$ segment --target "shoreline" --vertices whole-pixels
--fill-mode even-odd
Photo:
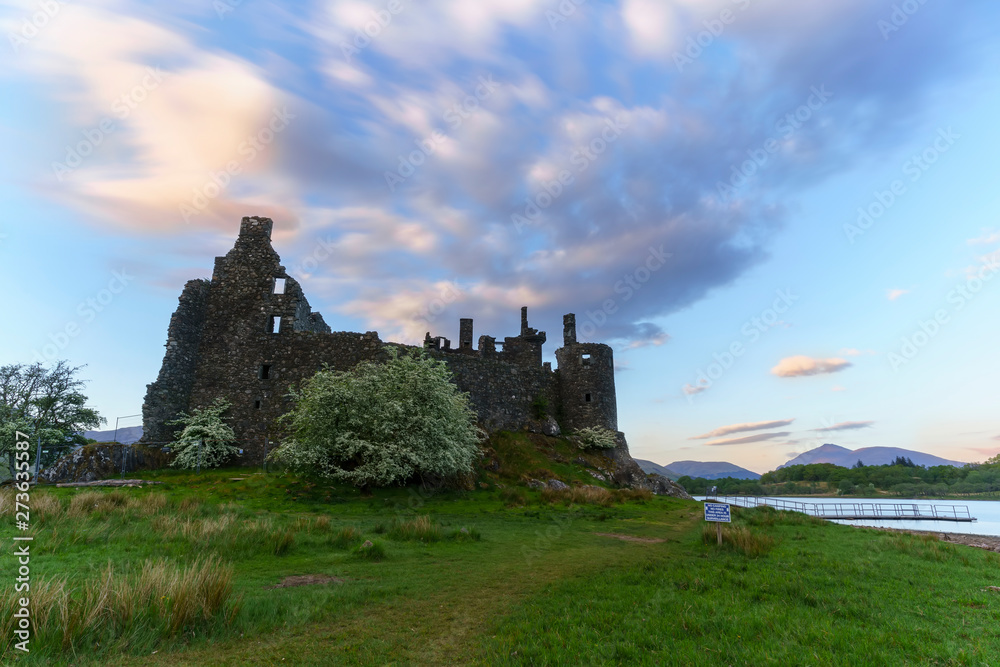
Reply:
[[[862,526],[851,526],[860,529],[906,533],[916,535],[937,535],[940,541],[983,549],[1000,553],[1000,536],[995,536],[972,534],[953,533],[931,530],[926,531],[886,527]]]

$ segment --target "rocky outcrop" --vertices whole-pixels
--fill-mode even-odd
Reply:
[[[686,499],[693,499],[681,486],[660,475],[647,475],[631,456],[624,433],[616,432],[616,439],[618,443],[616,447],[606,451],[605,455],[611,462],[610,479],[618,485],[636,489],[648,489],[659,495],[666,495]]]
[[[662,475],[654,474],[647,475],[647,481],[650,489],[657,495],[662,495],[691,500],[693,499],[682,486]]]
[[[139,446],[133,447],[126,447],[116,444],[95,444],[78,448],[62,457],[49,467],[43,469],[39,475],[39,480],[50,483],[61,482],[89,482],[102,479],[122,473],[123,469],[127,472],[142,468],[160,467],[166,463],[167,456],[159,450]]]

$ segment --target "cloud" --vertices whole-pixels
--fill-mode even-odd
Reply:
[[[992,439],[996,440],[1000,440],[1000,435],[997,435],[992,438]]]
[[[271,215],[276,220],[275,243],[288,265],[303,265],[320,242],[335,249],[314,262],[303,282],[311,300],[405,342],[418,342],[429,325],[439,335],[457,329],[457,318],[474,314],[478,330],[499,335],[516,330],[517,307],[529,304],[534,322],[558,332],[562,314],[575,311],[582,340],[621,341],[623,346],[657,345],[668,339],[649,323],[704,299],[768,259],[768,247],[785,226],[802,191],[912,138],[926,118],[924,100],[972,76],[982,40],[969,39],[968,29],[982,24],[981,7],[922,6],[920,20],[881,41],[874,26],[886,11],[882,3],[763,0],[742,13],[729,0],[622,0],[620,3],[553,3],[552,0],[431,0],[404,4],[367,46],[352,54],[342,48],[386,8],[384,0],[323,0],[305,18],[295,19],[282,3],[261,3],[268,16],[288,16],[287,26],[234,11],[225,25],[253,28],[245,34],[222,29],[215,11],[181,5],[154,13],[130,2],[72,3],[73,16],[58,16],[0,76],[22,76],[38,94],[39,116],[56,118],[65,132],[40,134],[58,158],[81,131],[97,126],[111,101],[134,86],[147,66],[160,64],[169,75],[66,183],[55,186],[49,173],[23,176],[29,186],[69,208],[87,223],[117,234],[194,236],[205,231],[230,241],[243,214]],[[187,227],[178,214],[178,206],[230,161],[246,137],[262,130],[273,107],[286,105],[296,117]],[[728,7],[738,17],[703,55],[681,72],[671,53]],[[733,169],[773,138],[781,148],[731,197],[719,196]],[[806,102],[813,86],[826,86],[832,95],[811,120],[787,135],[777,125]],[[463,298],[445,303],[433,319],[416,321],[441,284],[459,284]],[[569,21],[551,25],[546,14],[572,4]],[[409,174],[391,190],[385,176],[404,168]],[[485,78],[498,84],[482,98],[475,93]],[[511,216],[532,212],[530,225],[516,227]],[[650,271],[650,251],[670,256]],[[565,170],[573,182],[560,186],[553,178]]]
[[[993,232],[985,230],[981,236],[968,240],[968,245],[991,245],[1000,243],[1000,232]]]
[[[685,384],[682,388],[683,393],[686,395],[696,395],[707,390],[708,386],[706,385],[697,385]]]
[[[635,333],[632,339],[623,349],[628,350],[636,349],[648,346],[660,346],[669,340],[670,336],[657,325],[650,323],[638,323],[636,327]]]
[[[853,365],[852,363],[840,358],[818,359],[800,355],[782,359],[775,367],[771,369],[771,373],[779,377],[794,377],[833,373],[840,371]]]
[[[827,427],[811,429],[816,432],[826,432],[850,430],[869,428],[876,422],[873,421],[861,421],[857,422],[843,422]]]
[[[794,418],[785,420],[780,420],[737,424],[721,427],[702,435],[696,436],[689,439],[708,439],[741,432],[772,429],[787,426],[794,422]]]
[[[622,4],[622,19],[628,32],[630,46],[638,54],[645,57],[662,58],[673,52],[677,45],[672,37],[678,25],[670,4],[659,0],[625,0]]]
[[[906,294],[910,293],[910,290],[902,289],[891,289],[887,291],[887,297],[891,302]]]
[[[831,389],[831,391],[838,392],[842,391],[846,391],[846,388],[840,385],[834,385]]]
[[[53,154],[52,173],[46,174],[35,186],[47,195],[127,232],[147,233],[212,228],[231,230],[248,208],[259,214],[275,216],[283,227],[294,223],[296,217],[288,203],[292,188],[273,173],[279,145],[268,126],[275,112],[288,104],[292,97],[270,84],[256,67],[241,58],[204,49],[172,29],[146,21],[85,6],[73,6],[71,20],[54,20],[31,42],[31,56],[18,60],[27,74],[58,89],[64,117],[66,147]],[[180,213],[180,204],[193,201],[195,189],[210,193],[189,226]],[[251,159],[247,141],[264,130],[272,136]],[[238,164],[239,176],[226,171],[227,164]],[[243,187],[226,187],[237,178]],[[245,185],[253,185],[254,195],[248,195]],[[76,160],[70,149],[83,157]]]
[[[770,433],[760,434],[738,438],[708,441],[704,446],[720,446],[742,444],[746,444],[771,440],[788,436],[792,432],[778,432]]]

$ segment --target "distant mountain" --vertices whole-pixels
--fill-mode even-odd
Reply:
[[[833,444],[825,444],[821,446],[803,453],[790,460],[777,468],[783,468],[788,466],[818,463],[828,463],[849,468],[854,466],[860,459],[865,465],[881,465],[890,464],[898,457],[909,458],[914,464],[922,466],[950,465],[959,467],[964,466],[964,462],[949,460],[932,455],[907,449],[892,447],[869,447],[853,450]]]
[[[133,426],[131,427],[122,427],[117,430],[117,442],[124,444],[131,444],[139,440],[143,434],[143,426]],[[93,439],[99,442],[110,442],[116,439],[115,429],[110,430],[94,431],[87,431],[83,433],[86,438]]]
[[[740,479],[759,479],[762,475],[727,462],[678,461],[668,464],[667,467],[681,476],[700,477],[706,479],[718,479],[728,477]]]
[[[634,459],[643,471],[648,474],[659,474],[671,480],[675,480],[682,476],[666,467],[648,460]]]

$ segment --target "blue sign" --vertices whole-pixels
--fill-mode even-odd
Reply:
[[[730,508],[730,504],[706,503],[704,504],[705,520],[711,522],[731,522]]]

